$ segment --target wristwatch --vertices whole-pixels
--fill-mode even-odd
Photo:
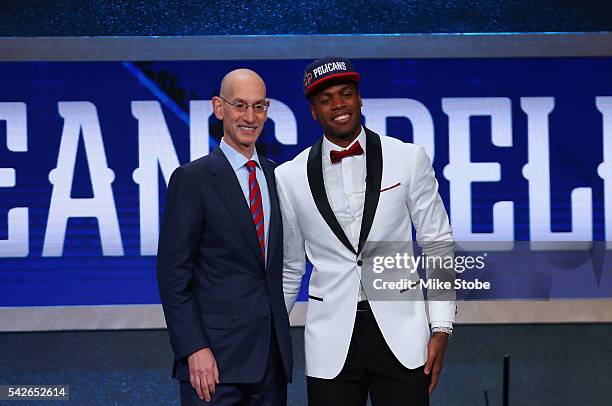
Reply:
[[[447,333],[449,335],[449,339],[451,337],[453,332],[453,328],[451,327],[447,327],[437,326],[431,328],[431,334],[439,332]]]

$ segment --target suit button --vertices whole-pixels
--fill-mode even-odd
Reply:
[[[363,265],[363,261],[361,259],[357,261],[357,265],[361,267]]]

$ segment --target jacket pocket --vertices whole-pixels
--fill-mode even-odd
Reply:
[[[308,295],[308,298],[314,300],[323,302],[323,298],[311,295]]]
[[[400,183],[396,183],[396,184],[385,187],[380,190],[380,192],[384,192],[395,188],[400,186],[402,184]]]
[[[201,316],[202,322],[204,327],[212,329],[221,329],[221,330],[230,328],[232,324],[232,318],[230,315],[216,314],[205,314]]]

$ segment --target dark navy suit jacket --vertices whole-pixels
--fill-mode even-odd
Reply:
[[[271,210],[268,228],[268,254],[265,266],[249,208],[234,171],[222,151],[218,147],[208,155],[178,168],[173,174],[169,182],[163,223],[160,234],[157,262],[157,275],[161,298],[171,343],[175,355],[173,377],[189,381],[187,357],[194,352],[205,347],[210,347],[217,361],[221,383],[255,383],[263,378],[268,359],[272,332],[276,337],[284,370],[290,382],[292,367],[292,354],[288,317],[284,301],[282,282],[283,239],[281,217],[274,176],[274,163],[260,156],[260,161],[268,186]]]

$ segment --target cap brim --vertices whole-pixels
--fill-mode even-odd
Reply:
[[[356,72],[344,72],[330,75],[316,81],[311,84],[311,85],[307,87],[306,92],[306,96],[310,95],[314,91],[320,88],[325,85],[331,81],[340,80],[348,80],[353,82],[358,83],[360,79],[360,75]]]

